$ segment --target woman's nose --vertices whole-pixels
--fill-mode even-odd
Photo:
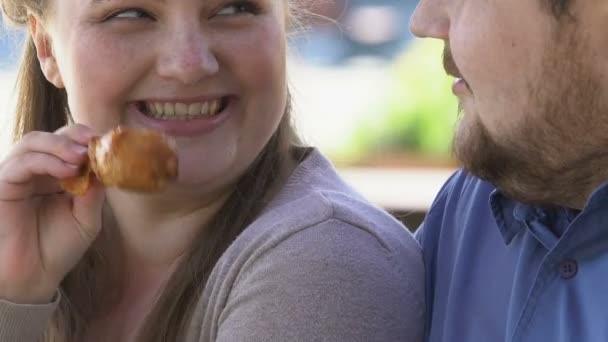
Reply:
[[[192,84],[212,75],[216,74],[219,70],[219,64],[214,53],[211,48],[208,36],[199,30],[190,30],[181,30],[174,34],[168,36],[162,49],[162,54],[158,60],[158,72],[161,77],[177,80],[184,84]]]
[[[450,22],[446,2],[451,0],[421,0],[415,10],[410,20],[410,31],[416,36],[422,38],[427,37],[448,40]]]

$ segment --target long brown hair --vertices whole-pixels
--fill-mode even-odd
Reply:
[[[28,38],[25,43],[17,80],[17,102],[13,132],[13,139],[18,140],[25,134],[32,131],[43,131],[52,132],[68,124],[68,115],[67,96],[64,89],[58,89],[48,82],[41,69],[36,52],[36,48],[32,39]],[[42,18],[45,12],[46,0],[2,0],[2,8],[4,17],[14,24],[22,26],[26,26],[28,22],[28,17],[31,13]]]
[[[269,201],[270,190],[277,185],[278,175],[288,157],[290,146],[299,142],[291,124],[291,100],[289,95],[284,115],[276,131],[255,161],[237,183],[236,189],[205,229],[200,232],[190,252],[174,272],[162,292],[152,311],[148,314],[139,341],[183,341],[183,332],[187,329],[195,306],[213,268],[223,253],[247,225],[251,223]],[[47,81],[40,67],[33,41],[30,37],[26,40],[18,78],[16,117],[12,136],[16,142],[29,132],[36,131],[52,132],[71,122],[66,92]],[[81,340],[87,328],[87,324],[94,316],[104,290],[103,277],[108,274],[104,268],[104,258],[100,252],[92,248],[66,277],[61,285],[62,299],[44,338],[48,342],[73,342]],[[30,14],[43,18],[49,5],[47,0],[0,0],[5,18],[17,25],[26,26]],[[290,4],[288,17],[295,20],[291,1],[287,0]],[[294,21],[290,21],[290,26],[294,28]]]

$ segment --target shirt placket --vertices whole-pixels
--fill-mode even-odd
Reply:
[[[517,325],[510,340],[513,342],[527,342],[525,332],[534,328],[529,326],[533,320],[536,309],[541,298],[546,292],[546,288],[553,282],[574,277],[578,270],[578,265],[575,260],[567,255],[568,250],[566,247],[573,234],[565,234],[560,238],[554,235],[551,230],[540,220],[535,219],[526,222],[527,229],[527,233],[532,235],[547,251],[540,264],[538,273],[530,291]],[[567,225],[566,232],[570,231],[572,228],[566,217],[564,215],[554,223]]]

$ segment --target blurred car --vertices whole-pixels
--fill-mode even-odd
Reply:
[[[401,52],[413,37],[409,31],[409,19],[417,4],[418,0],[335,0],[326,2],[321,2],[318,8],[312,8],[313,18],[328,18],[324,19],[312,20],[310,30],[295,39],[294,44],[296,55],[308,62],[324,64],[340,64],[354,58],[363,56],[389,60]]]

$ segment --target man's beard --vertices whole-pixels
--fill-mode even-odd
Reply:
[[[500,136],[493,137],[477,116],[464,114],[459,122],[453,146],[455,154],[464,169],[473,174],[492,183],[504,194],[516,200],[532,204],[581,208],[591,192],[608,178],[608,105],[602,99],[604,91],[601,87],[599,77],[593,75],[587,54],[592,49],[584,49],[583,38],[571,31],[567,37],[563,37],[560,44],[555,43],[547,49],[540,75],[529,83],[530,101],[523,106],[525,116],[517,130],[502,132]]]

